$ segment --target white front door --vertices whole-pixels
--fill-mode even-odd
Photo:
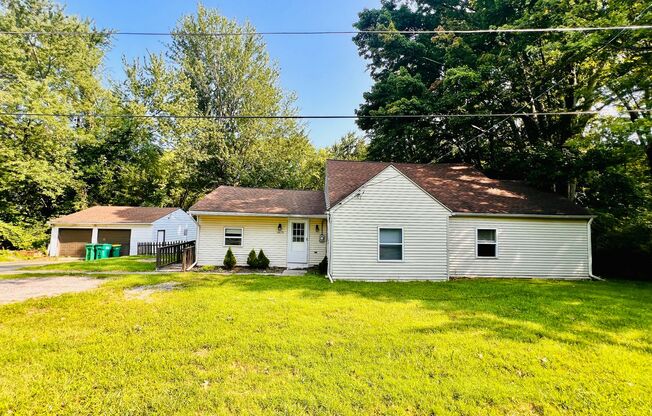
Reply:
[[[300,219],[296,220],[290,219],[288,226],[288,267],[290,267],[290,263],[297,265],[307,265],[308,261],[308,228],[309,224],[307,220]]]

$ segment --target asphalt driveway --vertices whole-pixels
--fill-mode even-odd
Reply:
[[[34,266],[52,264],[58,263],[67,260],[56,260],[47,259],[43,260],[34,260],[18,261],[4,262],[0,262],[0,273],[9,273],[13,272],[18,271],[24,267],[30,266]],[[76,260],[78,259],[72,258],[69,260]]]
[[[57,296],[66,293],[74,293],[81,292],[93,289],[101,285],[103,281],[99,279],[88,278],[84,277],[61,276],[59,277],[33,278],[0,280],[0,304],[4,304],[18,302],[33,298]]]

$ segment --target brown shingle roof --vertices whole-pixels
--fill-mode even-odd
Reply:
[[[325,211],[324,193],[320,191],[286,190],[278,189],[233,187],[229,186],[220,186],[191,207],[190,211],[228,212],[239,213],[306,215],[323,215]]]
[[[114,206],[95,206],[90,208],[51,220],[50,224],[133,224],[140,223],[144,224],[151,223],[179,209],[180,208],[140,207]]]
[[[518,181],[490,179],[470,165],[460,164],[413,164],[378,162],[364,162],[327,160],[327,187],[329,207],[334,206],[387,167],[392,165],[452,211],[462,213],[519,214],[564,215],[589,215],[587,210],[556,194],[538,190]]]

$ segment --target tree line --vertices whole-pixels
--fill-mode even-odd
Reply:
[[[220,15],[217,11],[199,5],[195,13],[179,18],[173,32],[234,32],[243,35],[224,37],[195,37],[173,36],[162,53],[145,55],[133,61],[123,60],[124,75],[119,82],[107,78],[103,66],[105,55],[111,46],[111,38],[87,20],[66,14],[61,6],[49,0],[0,0],[0,30],[30,32],[81,32],[82,36],[42,35],[0,36],[0,113],[0,160],[0,245],[9,248],[27,248],[45,244],[48,219],[96,204],[189,207],[200,197],[221,184],[302,189],[320,189],[323,185],[323,164],[327,157],[356,157],[356,146],[365,142],[351,134],[331,148],[316,149],[308,139],[305,126],[293,119],[225,119],[220,117],[235,115],[292,115],[296,113],[295,96],[280,88],[278,65],[269,58],[264,41],[250,24],[241,25]],[[63,114],[56,117],[6,115],[15,113]]]

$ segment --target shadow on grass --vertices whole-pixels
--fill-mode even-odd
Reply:
[[[411,332],[430,333],[457,331],[479,332],[487,336],[533,343],[545,338],[569,344],[580,345],[606,344],[619,345],[652,354],[652,312],[649,306],[652,302],[652,283],[619,281],[613,282],[495,279],[462,280],[446,282],[405,282],[399,283],[329,282],[321,277],[307,275],[302,277],[229,276],[212,279],[212,284],[231,286],[243,291],[261,292],[270,291],[298,291],[300,296],[316,302],[328,295],[354,296],[378,302],[418,303],[419,307],[444,313],[450,320],[438,326],[410,328]],[[626,330],[635,332],[624,337]]]

